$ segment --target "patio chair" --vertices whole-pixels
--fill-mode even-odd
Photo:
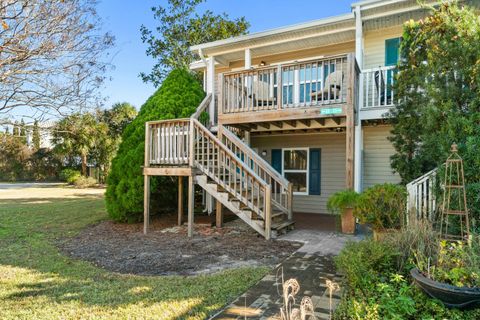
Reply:
[[[336,71],[329,73],[325,80],[325,84],[321,90],[311,93],[312,100],[336,100],[341,98],[343,79],[344,76],[342,71]]]

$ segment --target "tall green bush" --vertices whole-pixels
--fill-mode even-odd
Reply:
[[[112,163],[112,168],[107,180],[106,203],[107,210],[111,218],[118,221],[128,222],[139,221],[143,214],[143,181],[142,168],[144,161],[145,122],[148,121],[189,117],[195,110],[205,95],[201,85],[187,70],[178,69],[171,72],[163,82],[161,86],[142,106],[138,115],[125,129],[118,152]],[[175,207],[176,185],[169,177],[159,177],[152,180],[152,190],[156,195],[151,197],[161,204],[162,208]]]
[[[359,219],[361,223],[366,223],[371,224],[373,229],[379,231],[394,228],[398,228],[402,225],[404,216],[406,201],[406,190],[403,186],[387,183],[383,184],[378,184],[371,187],[364,191],[358,198],[354,211],[354,215]]]

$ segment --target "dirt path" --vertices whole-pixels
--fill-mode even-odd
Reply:
[[[283,260],[297,249],[301,244],[284,241],[267,241],[252,231],[242,226],[243,222],[238,220],[230,223],[225,227],[221,229],[203,225],[197,225],[193,239],[188,239],[185,227],[174,226],[175,216],[168,216],[154,223],[153,231],[145,236],[140,224],[129,225],[104,222],[86,229],[76,237],[59,245],[63,251],[74,258],[88,260],[96,265],[115,272],[148,275],[192,275],[212,272],[245,266],[266,266],[273,267]]]

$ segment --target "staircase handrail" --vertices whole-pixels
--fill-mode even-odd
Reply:
[[[205,96],[205,97],[197,108],[195,112],[191,115],[190,119],[194,119],[198,120],[203,111],[205,111],[205,110],[211,101],[212,97],[212,94],[210,93]]]
[[[227,128],[222,126],[220,131],[222,136],[226,138],[240,150],[248,156],[241,160],[249,166],[249,159],[252,159],[257,168],[252,170],[267,183],[271,183],[270,178],[274,183],[278,183],[281,188],[280,193],[277,193],[276,187],[272,185],[272,201],[276,204],[279,209],[288,214],[290,219],[292,214],[292,200],[291,193],[294,185],[290,182],[279,173],[265,160],[247,145],[236,135]],[[285,200],[282,202],[282,194],[285,195]],[[260,172],[261,170],[265,173]]]

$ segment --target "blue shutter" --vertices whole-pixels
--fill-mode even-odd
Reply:
[[[271,161],[272,167],[276,170],[281,174],[282,174],[282,150],[280,149],[272,149],[271,152]]]
[[[395,65],[398,63],[399,59],[399,52],[400,42],[401,38],[392,38],[394,39],[389,39],[385,40],[385,66],[390,66]]]
[[[309,157],[309,195],[321,195],[321,149],[315,148],[311,148],[309,152],[310,152]]]

